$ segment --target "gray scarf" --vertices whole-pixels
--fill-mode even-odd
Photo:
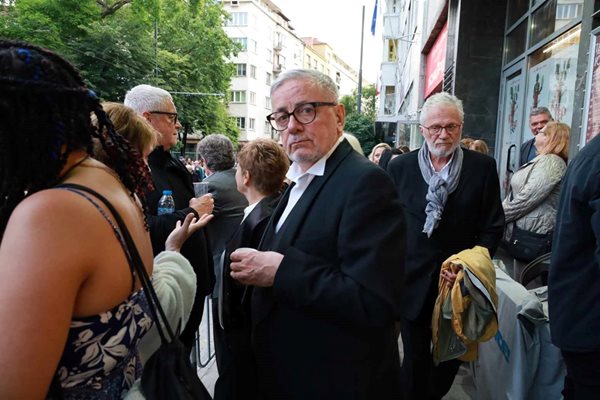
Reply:
[[[432,167],[429,157],[429,150],[425,141],[418,153],[418,161],[420,170],[424,180],[428,185],[428,191],[426,196],[427,204],[425,210],[427,217],[422,231],[430,238],[434,230],[438,227],[448,197],[457,187],[459,182],[461,169],[462,169],[463,153],[462,149],[459,145],[454,152],[450,166],[448,179],[447,181],[441,178]]]

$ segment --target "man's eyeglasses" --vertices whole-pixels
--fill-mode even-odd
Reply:
[[[150,113],[155,114],[167,115],[170,116],[170,119],[173,124],[176,124],[178,120],[178,113],[174,112],[155,111],[150,111]]]
[[[282,131],[287,129],[291,115],[293,115],[297,122],[304,125],[308,124],[314,121],[316,117],[316,108],[323,106],[335,106],[338,104],[334,102],[309,102],[298,105],[292,112],[280,111],[269,114],[266,118],[270,123],[273,128],[277,131]]]
[[[450,124],[445,126],[435,125],[427,127],[428,126],[420,125],[424,128],[427,129],[430,133],[435,134],[439,134],[443,130],[447,130],[445,131],[449,134],[453,134],[457,132],[461,125],[459,124]]]

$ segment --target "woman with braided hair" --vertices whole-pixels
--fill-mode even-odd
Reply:
[[[153,254],[144,214],[144,191],[151,183],[148,169],[139,154],[113,128],[94,93],[88,89],[73,66],[56,54],[22,42],[0,41],[0,324],[0,398],[33,399],[59,392],[66,398],[118,399],[142,373],[136,345],[152,325],[148,305],[138,279],[130,270],[121,232],[116,226],[113,213],[99,200],[101,196],[107,199],[121,216],[148,273],[152,272]],[[112,169],[90,157],[92,138],[97,138],[112,161]],[[190,228],[190,217],[169,245],[177,251]],[[70,185],[74,184],[93,189],[92,195]],[[97,126],[91,125],[91,113],[97,118]]]

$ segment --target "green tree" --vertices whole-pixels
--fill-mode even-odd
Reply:
[[[182,121],[205,133],[224,133],[237,142],[238,129],[227,113],[227,98],[213,94],[226,94],[235,68],[227,61],[237,52],[237,47],[227,36],[222,27],[226,15],[221,4],[212,0],[40,0],[16,0],[13,6],[8,6],[0,16],[0,36],[28,41],[58,52],[75,64],[89,84],[104,100],[122,101],[127,90],[137,84],[146,83],[162,87],[172,92],[188,94],[174,95]],[[155,42],[155,27],[158,34]]]
[[[347,116],[344,130],[355,135],[361,144],[364,153],[369,154],[372,148],[381,141],[381,138],[377,137],[374,126],[374,122],[366,114],[359,114],[355,112]]]
[[[357,111],[357,90],[353,91],[352,95],[347,95],[340,98],[340,103],[344,104],[346,111],[346,120],[345,131],[353,134],[359,139],[362,148],[365,154],[369,154],[373,146],[380,142],[381,138],[376,135],[375,130],[375,124],[377,112],[377,98],[374,84],[363,88],[361,108],[361,115]]]

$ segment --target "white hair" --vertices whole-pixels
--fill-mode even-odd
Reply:
[[[427,118],[430,111],[435,107],[439,106],[443,106],[454,107],[458,111],[461,122],[464,122],[464,113],[462,101],[455,96],[446,92],[441,92],[433,95],[426,100],[421,109],[419,121],[422,125]]]
[[[160,88],[145,84],[142,84],[134,87],[127,92],[123,103],[134,110],[139,114],[149,111],[161,111],[167,101],[173,101],[171,94],[165,90]]]
[[[330,93],[337,102],[339,95],[337,86],[333,80],[328,76],[318,71],[310,69],[292,69],[284,72],[278,77],[272,85],[270,91],[271,95],[284,83],[289,80],[307,80],[317,87]]]

